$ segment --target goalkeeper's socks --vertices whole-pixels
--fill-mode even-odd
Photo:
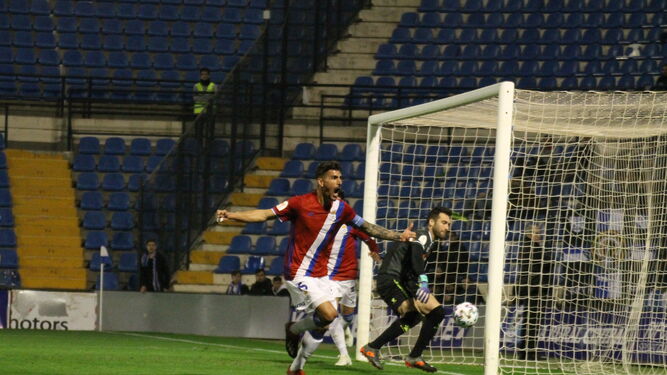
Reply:
[[[420,314],[415,311],[409,311],[402,317],[396,320],[383,332],[372,342],[368,344],[371,348],[379,349],[387,343],[395,339],[419,323],[421,319]]]
[[[333,340],[335,345],[341,354],[342,355],[343,353],[347,355],[347,349],[345,339],[344,329],[343,325],[344,321],[340,316],[334,322],[330,324],[329,328],[329,332]]]
[[[323,333],[317,330],[309,331],[304,333],[299,351],[297,355],[290,366],[290,371],[296,371],[304,368],[307,360],[313,353],[321,343],[323,339]]]
[[[409,357],[414,358],[421,357],[422,353],[437,331],[439,326],[443,320],[445,315],[443,306],[438,306],[426,315],[423,321],[421,329],[415,345],[409,355]]]

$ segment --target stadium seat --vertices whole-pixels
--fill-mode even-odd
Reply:
[[[276,254],[276,240],[275,236],[262,236],[257,239],[254,249],[251,252],[251,254],[258,255],[271,255]]]
[[[346,144],[340,153],[339,160],[344,161],[361,161],[365,160],[365,155],[363,152],[363,150],[359,144]]]
[[[306,194],[312,191],[313,191],[313,184],[311,180],[305,179],[297,179],[292,185],[290,191],[289,190],[289,195],[293,196]]]
[[[105,290],[112,290],[110,291],[120,290],[120,285],[117,273],[111,272],[106,272],[106,265],[105,267],[104,277],[98,277],[98,280],[95,286],[95,289],[98,290],[100,289],[100,281],[102,281],[102,289]]]
[[[269,268],[266,272],[267,275],[282,275],[284,272],[284,262],[283,257],[277,257],[272,260],[272,261]]]
[[[105,267],[105,277],[107,276],[106,272],[113,269],[113,265],[111,256],[107,257],[102,257],[99,252],[94,252],[92,256],[91,260],[89,264],[89,270],[97,272],[101,271],[101,264],[104,263]]]
[[[276,196],[285,196],[289,195],[290,188],[290,184],[289,180],[282,178],[277,178],[272,180],[268,190],[266,194]]]
[[[100,246],[108,246],[108,239],[107,235],[105,231],[88,231],[85,238],[84,245],[85,249],[92,249],[99,250]]]
[[[133,155],[128,155],[123,159],[123,163],[121,167],[121,171],[128,173],[140,173],[144,171],[144,161],[142,157]]]
[[[275,220],[273,225],[272,227],[266,234],[278,236],[286,235],[289,234],[290,228],[290,223],[286,221],[287,222],[281,222],[277,220]]]
[[[16,241],[16,237],[15,233],[13,229],[0,229],[0,247],[11,248],[17,247],[16,246],[17,242]]]
[[[130,199],[128,194],[124,192],[116,192],[109,195],[109,201],[107,205],[107,209],[113,211],[127,211],[130,207]]]
[[[139,191],[143,182],[146,178],[146,174],[134,174],[129,177],[127,187],[128,191],[132,192],[136,192]]]
[[[84,217],[82,223],[82,227],[87,230],[104,230],[106,227],[106,219],[104,213],[100,211],[89,211],[84,214]]]
[[[238,235],[233,237],[231,242],[227,251],[228,254],[245,254],[250,252],[252,247],[252,243],[250,237],[246,235]]]
[[[264,258],[261,256],[252,255],[248,257],[248,258],[244,267],[240,272],[247,275],[256,273],[256,271],[260,269],[264,270]]]
[[[117,212],[113,212],[110,225],[111,229],[120,231],[131,230],[133,229],[135,225],[134,221],[134,217],[132,213],[124,211]]]
[[[120,254],[118,266],[118,272],[138,272],[138,258],[136,252],[124,252]]]
[[[261,235],[265,234],[266,230],[267,227],[265,222],[259,222],[255,223],[248,223],[244,228],[241,233],[245,235]]]
[[[74,157],[73,165],[72,166],[72,170],[76,172],[90,172],[95,171],[96,167],[95,160],[92,155],[83,154],[79,154]]]
[[[102,183],[102,189],[105,191],[121,191],[125,189],[125,181],[123,175],[120,173],[109,173],[104,176]]]
[[[91,172],[87,172],[85,173],[81,173],[77,178],[76,188],[79,190],[97,190],[100,184],[97,173]]]
[[[9,190],[10,189],[0,189],[0,207],[11,207],[12,205],[12,201],[11,194]]]
[[[294,178],[299,178],[303,175],[304,169],[303,162],[300,160],[291,160],[286,163],[284,168],[280,175],[280,176],[285,178],[289,177]]]
[[[336,160],[338,153],[338,147],[334,144],[321,144],[318,148],[315,154],[315,160],[324,161],[332,160]]]
[[[0,208],[0,227],[13,227],[14,225],[14,219],[13,214],[11,208]]]
[[[312,143],[299,143],[295,148],[293,156],[292,154],[292,159],[299,160],[309,160],[314,159],[316,149]]]
[[[116,172],[120,171],[120,163],[118,159],[115,155],[102,155],[98,161],[97,170],[100,172]]]
[[[80,209],[88,211],[97,210],[102,210],[104,205],[103,198],[101,192],[93,191],[87,191],[82,194],[80,205]]]
[[[125,142],[123,138],[117,137],[110,137],[105,141],[104,150],[104,154],[111,155],[121,155],[125,154]]]
[[[240,270],[240,260],[238,256],[228,255],[224,255],[226,256],[221,257],[218,264],[217,268],[212,272],[217,273],[229,273]]]
[[[18,256],[15,250],[5,249],[0,249],[0,268],[5,269],[17,269],[19,265]]]
[[[79,140],[79,154],[100,154],[100,140],[95,137],[84,137]]]
[[[263,197],[259,202],[257,208],[260,209],[270,209],[274,207],[279,203],[277,199],[270,197]]]

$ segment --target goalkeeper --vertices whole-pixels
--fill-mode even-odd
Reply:
[[[361,352],[373,366],[379,369],[384,369],[380,357],[380,349],[387,343],[397,338],[422,321],[423,315],[423,323],[417,341],[405,361],[406,366],[423,370],[427,372],[437,372],[436,368],[425,362],[421,357],[422,353],[437,331],[444,317],[444,310],[441,304],[431,293],[428,287],[428,279],[425,273],[425,260],[436,245],[434,240],[443,240],[447,237],[452,221],[452,211],[443,207],[436,207],[431,210],[428,216],[427,230],[417,230],[416,241],[401,243],[387,251],[377,275],[376,280],[377,292],[392,310],[400,317],[374,340],[361,348]]]

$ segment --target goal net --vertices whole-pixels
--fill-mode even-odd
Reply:
[[[413,222],[416,228],[426,228],[426,215],[434,205],[450,206],[455,214],[451,235],[428,260],[427,268],[432,290],[445,307],[446,317],[424,356],[428,362],[485,365],[485,374],[667,374],[667,256],[666,252],[667,214],[667,93],[640,92],[541,92],[514,90],[512,83],[502,83],[458,96],[370,117],[363,217],[391,229],[402,230]],[[362,251],[358,345],[371,341],[396,318],[372,288],[373,265]],[[419,333],[419,325],[382,349],[383,358],[399,360],[407,356]],[[466,300],[479,307],[480,319],[473,328],[457,328],[451,315],[454,306]],[[385,251],[391,244],[381,243]]]

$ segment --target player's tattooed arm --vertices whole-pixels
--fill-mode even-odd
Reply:
[[[370,223],[365,221],[361,226],[360,229],[370,236],[387,240],[396,241],[407,241],[412,238],[416,238],[416,234],[412,230],[412,224],[402,233],[397,232],[390,230],[378,225]]]

